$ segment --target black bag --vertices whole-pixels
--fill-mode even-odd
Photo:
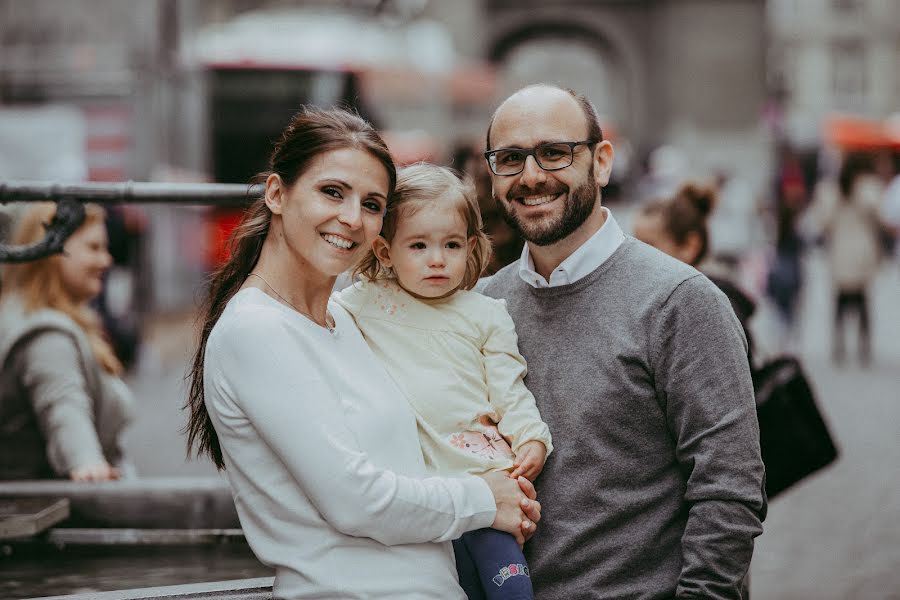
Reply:
[[[756,400],[762,458],[766,468],[766,492],[770,499],[790,486],[834,461],[839,453],[817,407],[811,388],[798,360],[789,356],[779,356],[752,372]]]

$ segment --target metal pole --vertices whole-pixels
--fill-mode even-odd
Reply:
[[[46,227],[47,231],[44,239],[29,245],[20,247],[0,244],[0,262],[27,262],[62,252],[64,242],[80,226],[84,219],[83,203],[89,202],[107,204],[153,204],[212,205],[226,207],[244,207],[263,194],[263,185],[187,183],[151,183],[141,182],[109,183],[68,183],[21,181],[0,181],[0,203],[55,201],[58,206],[55,216]]]
[[[107,204],[167,204],[227,206],[244,207],[262,194],[263,185],[192,183],[150,183],[146,182],[102,183],[71,183],[20,181],[0,181],[0,203],[72,200],[79,202],[93,202]]]

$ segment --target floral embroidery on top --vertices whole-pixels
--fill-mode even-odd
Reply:
[[[450,435],[450,445],[475,455],[490,459],[509,458],[514,458],[514,454],[506,441],[494,426],[485,432],[471,431],[464,431]]]
[[[374,297],[374,302],[382,311],[391,316],[395,315],[398,310],[406,307],[406,302],[395,302],[394,294],[391,293],[389,282],[384,281],[375,283],[376,289]]]

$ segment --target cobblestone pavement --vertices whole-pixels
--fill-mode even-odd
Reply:
[[[838,462],[784,493],[772,502],[763,535],[758,539],[751,576],[754,600],[900,600],[900,264],[886,266],[875,285],[872,304],[874,363],[866,370],[851,360],[839,367],[830,362],[831,301],[827,275],[820,256],[813,255],[808,262],[807,284],[802,305],[802,319],[796,344],[816,389],[820,405],[842,450]],[[155,324],[139,368],[130,381],[139,399],[139,415],[125,442],[143,476],[191,476],[216,474],[208,460],[185,462],[184,437],[179,431],[185,420],[180,408],[185,396],[184,378],[194,333],[191,318]],[[753,326],[763,354],[777,330],[771,309],[763,303]]]

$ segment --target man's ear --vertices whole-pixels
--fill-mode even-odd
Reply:
[[[274,214],[281,214],[283,209],[284,197],[286,193],[286,189],[283,182],[278,174],[272,173],[266,178],[265,185],[265,202],[270,211]]]
[[[373,242],[373,252],[381,265],[386,269],[391,268],[392,264],[390,256],[390,246],[386,239],[379,235]]]
[[[604,140],[598,143],[594,151],[593,160],[595,161],[594,170],[595,182],[601,187],[606,186],[609,181],[612,169],[614,157],[614,150],[612,145],[608,140]]]

